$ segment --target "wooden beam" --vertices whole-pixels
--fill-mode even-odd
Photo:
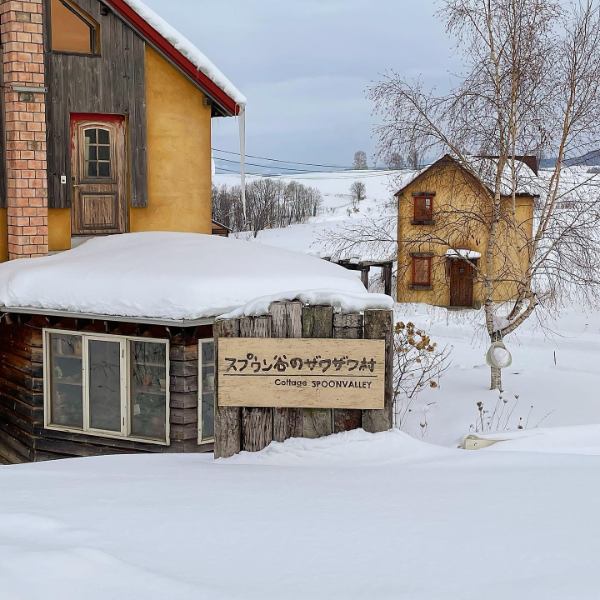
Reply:
[[[270,444],[273,439],[273,409],[269,408],[243,408],[241,415],[242,426],[241,445],[242,450],[253,452],[261,450]],[[242,318],[240,324],[240,337],[248,337],[267,338],[272,336],[272,320],[270,314],[269,316],[249,317]]]
[[[384,284],[384,294],[392,297],[392,290],[393,268],[393,263],[389,262],[382,266],[382,276]]]
[[[241,409],[234,407],[220,407],[218,404],[218,385],[217,378],[215,378],[215,431],[214,454],[215,458],[229,457],[240,452],[241,448]],[[214,326],[215,348],[215,360],[218,361],[218,337],[239,337],[240,331],[240,321],[235,319],[217,321]]]
[[[361,339],[363,336],[363,316],[360,314],[350,314],[346,315],[340,314],[335,314],[333,322],[333,337],[337,339]],[[362,427],[362,411],[355,409],[333,409],[333,431],[336,433],[356,429]]]
[[[384,339],[386,352],[386,372],[385,391],[384,410],[364,410],[362,417],[362,425],[365,430],[371,432],[388,431],[393,425],[392,416],[393,364],[393,311],[379,310],[366,310],[364,316],[364,335],[365,339]]]
[[[276,338],[302,338],[302,317],[303,303],[295,301],[296,302],[273,302],[270,307],[272,321],[272,336]],[[274,408],[273,413],[273,440],[281,442],[292,437],[301,437],[303,430],[303,409],[288,409]]]
[[[302,337],[309,338],[331,338],[333,334],[333,308],[329,306],[312,306],[303,308],[302,319]],[[307,438],[316,438],[332,434],[333,429],[333,415],[331,409],[303,409],[303,436]]]
[[[366,266],[368,267],[362,267],[361,270],[361,281],[366,289],[368,290],[369,286],[369,277],[370,267]]]

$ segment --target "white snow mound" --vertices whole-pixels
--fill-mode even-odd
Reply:
[[[282,443],[274,442],[260,452],[243,452],[223,461],[250,465],[273,466],[344,466],[394,464],[454,456],[463,451],[429,444],[416,439],[396,429],[374,434],[366,432],[362,428],[315,439],[303,438],[291,438]]]
[[[392,308],[392,298],[378,294],[369,294],[354,273],[329,262],[303,254],[230,238],[192,233],[146,232],[95,238],[70,251],[43,258],[17,260],[0,265],[0,307],[42,309],[75,313],[156,319],[185,320],[215,317],[245,305],[254,299],[268,295],[274,298],[297,297],[301,292],[346,311],[370,308]]]
[[[596,424],[560,427],[539,428],[479,435],[482,439],[501,440],[496,444],[485,449],[485,451],[504,452],[527,452],[561,454],[569,454],[595,456],[600,455],[600,425]]]

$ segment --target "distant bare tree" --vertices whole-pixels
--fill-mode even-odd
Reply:
[[[251,230],[256,238],[260,230],[272,227],[284,227],[296,223],[305,223],[311,217],[316,216],[322,201],[321,193],[317,190],[303,185],[295,181],[287,183],[275,178],[262,178],[251,182],[247,185],[246,192],[247,215],[245,221],[241,199],[241,191],[239,186],[230,187],[223,185],[219,187],[213,185],[212,192],[212,209],[213,219],[229,227],[235,232],[246,230]]]
[[[567,170],[564,162],[598,148],[600,141],[600,21],[598,2],[590,0],[570,4],[549,0],[442,0],[439,13],[463,58],[464,72],[445,96],[426,90],[421,80],[409,80],[392,72],[372,87],[369,93],[384,121],[378,128],[381,157],[396,152],[408,154],[417,147],[421,155],[449,153],[467,167],[482,147],[496,157],[486,200],[468,214],[455,210],[448,231],[467,232],[469,219],[477,218],[488,230],[486,251],[481,261],[472,264],[484,290],[486,327],[491,341],[500,341],[530,317],[540,302],[553,297],[555,302],[573,296],[580,302],[597,303],[600,283],[600,199],[597,173],[581,177]],[[519,163],[518,155],[542,155],[556,157],[556,166],[543,172],[540,181],[532,237],[523,240],[515,209]],[[526,272],[511,272],[511,286],[516,290],[511,302],[512,309],[506,318],[498,318],[500,308],[494,301],[494,290],[504,281],[503,261],[496,258],[507,255],[499,240],[500,232],[509,229],[520,239],[519,250],[532,258]],[[389,233],[379,234],[376,222],[351,236],[346,233],[338,236],[337,245],[389,239]],[[491,388],[501,389],[501,370],[491,369]],[[502,197],[512,196],[513,210],[503,210]],[[429,244],[431,232],[424,229],[423,242]],[[454,247],[451,237],[436,242]]]
[[[357,151],[354,156],[354,170],[364,170],[368,169],[367,158],[367,154],[363,151]]]
[[[282,189],[283,185],[281,181],[268,178],[260,178],[250,183],[246,189],[246,195],[247,215],[248,223],[255,238],[259,231],[275,226],[279,199],[283,191]]]
[[[228,227],[234,231],[240,231],[244,226],[245,221],[241,198],[241,190],[239,186],[235,186],[229,187],[225,185],[218,186],[212,185],[212,218],[216,221]]]
[[[358,203],[366,198],[366,186],[363,182],[359,181],[355,181],[351,186],[350,190],[353,200],[353,207],[356,208],[358,207]]]
[[[402,170],[405,166],[404,160],[401,154],[397,152],[391,152],[388,157],[386,162],[389,169],[394,170]]]
[[[417,147],[413,145],[413,146],[409,148],[407,159],[408,166],[413,169],[417,169],[421,166],[422,158]]]

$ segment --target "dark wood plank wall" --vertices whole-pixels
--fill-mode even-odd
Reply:
[[[112,12],[104,16],[100,14],[101,3],[97,0],[72,0],[100,24],[100,38],[101,56],[76,55],[50,52],[51,37],[50,22],[47,17],[45,30],[46,46],[45,62],[47,93],[48,166],[49,208],[66,208],[71,207],[70,112],[126,115],[128,127],[128,168],[130,185],[129,194],[130,205],[134,207],[147,207],[148,187],[145,64],[145,41]],[[61,175],[67,175],[67,185],[60,184]],[[45,15],[49,14],[49,0],[44,5]]]
[[[6,315],[0,323],[0,464],[38,461],[68,457],[128,453],[211,452],[213,443],[197,445],[198,364],[198,339],[212,337],[212,326],[172,330],[162,327],[112,322]],[[44,420],[42,331],[44,327],[142,337],[170,339],[170,446],[165,446],[44,429]]]

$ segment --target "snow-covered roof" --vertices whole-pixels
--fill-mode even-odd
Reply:
[[[190,41],[140,0],[108,0],[111,6],[126,17],[131,17],[127,10],[128,6],[137,15],[179,53],[192,64],[197,71],[203,74],[233,101],[237,106],[245,106],[247,102],[246,98],[212,62]],[[142,31],[142,34],[148,34],[150,31]]]
[[[498,159],[489,157],[467,157],[466,161],[460,163],[475,176],[489,189],[493,191],[495,186],[496,175],[498,170]],[[526,163],[519,160],[514,160],[514,175],[515,181],[514,190],[517,195],[532,195],[534,196],[539,194],[539,187],[537,177],[533,171]],[[513,192],[513,174],[511,160],[504,167],[501,177],[500,187],[500,191],[503,196],[511,196]]]
[[[224,237],[189,233],[145,232],[95,238],[72,250],[47,257],[12,261],[0,265],[0,307],[89,315],[130,317],[149,320],[189,321],[215,317],[241,307],[266,296],[265,301],[254,304],[241,312],[256,314],[273,300],[287,298],[313,298],[323,304],[330,304],[345,312],[370,308],[392,308],[392,298],[379,294],[369,294],[355,273],[323,260],[303,254],[259,244]]]
[[[492,192],[494,191],[496,175],[498,167],[498,159],[493,157],[478,157],[472,156],[466,157],[464,161],[460,161],[449,155],[444,156],[430,165],[419,170],[412,171],[411,176],[402,181],[402,187],[396,195],[400,194],[403,190],[431,169],[451,161],[463,167],[475,177]],[[515,160],[515,194],[536,196],[541,194],[540,181],[532,169],[524,162],[520,160]],[[513,189],[513,176],[510,160],[505,166],[501,176],[500,191],[502,196],[511,196]]]
[[[464,249],[450,249],[446,251],[445,256],[449,258],[458,258],[471,259],[473,260],[482,258],[480,252]]]

